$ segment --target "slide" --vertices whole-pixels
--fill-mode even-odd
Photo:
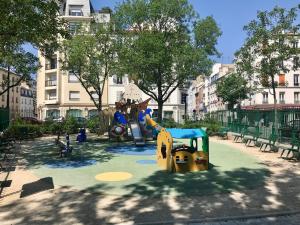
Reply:
[[[141,131],[140,127],[138,123],[134,121],[132,121],[129,123],[131,131],[133,138],[133,140],[136,146],[140,146],[145,145],[145,141]]]

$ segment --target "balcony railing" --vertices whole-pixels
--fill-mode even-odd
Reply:
[[[279,100],[280,105],[281,104],[285,104],[285,100]]]
[[[294,100],[294,104],[300,104],[300,100]]]
[[[268,100],[264,100],[263,99],[262,104],[268,104]]]
[[[45,86],[48,87],[52,87],[57,85],[57,81],[55,80],[46,80],[45,82]]]
[[[294,86],[299,86],[299,83],[294,83]]]
[[[51,64],[46,64],[45,66],[46,70],[50,70],[55,69],[57,68],[57,64],[55,63]]]

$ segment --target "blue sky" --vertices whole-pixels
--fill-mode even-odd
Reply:
[[[222,57],[215,60],[222,63],[229,63],[232,61],[235,51],[239,49],[243,43],[246,36],[245,32],[243,30],[243,26],[247,24],[250,21],[255,18],[258,10],[270,10],[277,5],[282,7],[289,8],[293,7],[300,3],[299,0],[188,0],[194,7],[194,8],[202,18],[208,16],[212,15],[221,29],[224,34],[219,38],[218,47],[219,51],[222,53]],[[120,0],[91,0],[92,3],[95,9],[99,9],[103,7],[107,6],[114,8],[118,2],[123,2]],[[25,48],[35,53],[37,52],[34,50],[29,46]]]

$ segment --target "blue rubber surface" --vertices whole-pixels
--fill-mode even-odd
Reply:
[[[190,138],[197,138],[206,136],[206,134],[204,130],[200,129],[182,129],[172,128],[168,128],[167,131],[170,132],[172,137],[175,138],[183,139]]]
[[[137,160],[136,163],[141,164],[156,164],[157,163],[156,160]]]
[[[149,145],[141,146],[137,147],[133,145],[116,145],[118,146],[113,146],[106,148],[106,151],[113,153],[119,154],[130,155],[155,155],[156,153],[156,145]]]
[[[78,168],[92,165],[96,164],[97,161],[92,159],[88,160],[87,159],[85,160],[71,161],[63,159],[60,160],[50,161],[46,163],[47,167],[52,168],[70,168]]]

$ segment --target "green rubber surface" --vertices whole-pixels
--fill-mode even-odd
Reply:
[[[143,160],[156,160],[156,155],[143,155],[139,156],[131,155],[124,155],[106,152],[105,147],[114,145],[114,143],[104,142],[91,142],[78,145],[72,140],[74,150],[71,157],[62,159],[58,157],[58,150],[52,141],[45,141],[39,140],[23,146],[24,150],[24,157],[27,162],[27,166],[32,173],[41,178],[46,177],[52,177],[55,185],[72,187],[76,189],[115,195],[137,195],[160,196],[164,195],[185,196],[203,195],[247,189],[253,189],[258,186],[264,184],[265,180],[269,175],[269,171],[255,158],[232,147],[212,141],[210,141],[210,157],[211,169],[207,171],[184,173],[186,174],[177,174],[161,171],[156,164],[140,164],[136,161]],[[75,160],[97,160],[94,164],[76,168],[51,168],[46,164],[50,161],[57,160],[62,161]],[[106,172],[126,172],[134,175],[130,180],[107,182],[95,180],[95,176]],[[179,140],[188,144],[188,140]],[[130,143],[119,143],[121,144],[132,144]],[[254,151],[254,149],[249,149],[249,151]]]

